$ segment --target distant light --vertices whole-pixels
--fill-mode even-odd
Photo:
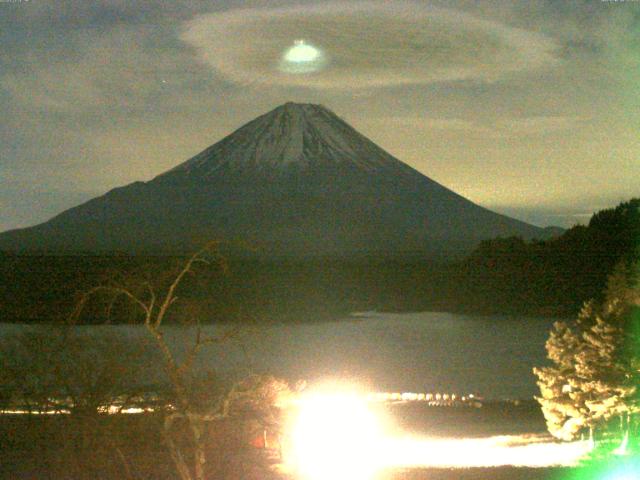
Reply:
[[[325,56],[321,50],[307,43],[303,40],[296,40],[292,46],[286,50],[280,63],[280,70],[287,73],[301,74],[306,73],[311,73],[319,70],[325,66],[326,62]]]

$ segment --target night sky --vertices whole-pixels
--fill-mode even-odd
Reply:
[[[640,1],[540,1],[294,2],[79,0],[0,0],[0,231],[40,223],[59,212],[117,186],[151,178],[194,155],[248,121],[286,101],[322,103],[390,153],[435,180],[479,204],[539,225],[569,226],[587,220],[591,213],[640,194]]]

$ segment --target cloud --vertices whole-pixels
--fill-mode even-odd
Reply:
[[[457,118],[445,118],[423,117],[409,116],[405,117],[395,116],[388,116],[375,119],[376,122],[393,123],[393,124],[415,128],[417,127],[436,130],[449,130],[469,132],[472,131],[484,131],[485,129],[473,121]]]
[[[571,130],[586,124],[591,120],[589,118],[576,116],[551,116],[538,116],[515,118],[497,122],[497,126],[502,132],[522,135],[543,134],[559,131]]]
[[[0,37],[6,54],[0,57],[0,187],[0,229],[31,223],[75,202],[76,197],[61,197],[69,191],[90,196],[134,180],[145,180],[198,152],[258,115],[288,100],[323,103],[403,161],[483,204],[536,205],[573,202],[572,212],[591,211],[591,203],[580,200],[595,192],[610,196],[597,199],[599,205],[608,205],[637,194],[638,109],[640,17],[637,3],[591,0],[518,2],[463,0],[369,1],[320,4],[324,0],[178,0],[167,3],[150,0],[40,0],[0,6]],[[301,67],[284,74],[279,63],[298,39],[323,50],[318,72]],[[23,187],[30,184],[42,197]]]
[[[71,31],[64,35],[64,41],[50,45],[46,52],[35,49],[23,55],[20,68],[8,69],[0,73],[0,91],[6,92],[12,103],[20,110],[59,112],[69,114],[81,112],[120,111],[151,113],[165,108],[174,111],[181,108],[192,109],[202,105],[212,78],[206,68],[194,62],[187,48],[173,35],[170,28],[158,26],[119,25],[102,30],[82,29]]]
[[[0,232],[10,229],[26,227],[47,220],[64,209],[69,208],[96,196],[96,192],[71,191],[67,188],[66,190],[44,190],[31,182],[7,181],[3,176],[0,180]]]
[[[201,15],[186,23],[181,36],[183,41],[195,48],[201,60],[232,81],[247,84],[257,83],[286,86],[298,86],[327,89],[374,87],[462,80],[496,81],[512,73],[541,69],[559,64],[556,42],[545,35],[511,27],[505,24],[480,18],[464,12],[404,2],[360,2],[346,5],[334,3],[313,6],[264,9],[246,9]],[[285,52],[300,39],[318,49],[327,57],[324,69],[300,74],[290,73],[278,68]]]
[[[609,208],[612,204],[605,204],[605,207],[594,207],[592,212],[588,213],[581,210],[576,211],[566,207],[562,209],[539,205],[533,208],[525,206],[519,207],[499,205],[491,205],[490,208],[498,212],[542,227],[553,226],[558,226],[564,228],[570,228],[578,224],[587,224],[595,211],[605,208]],[[582,205],[576,208],[584,208]]]
[[[446,132],[454,134],[464,134],[470,136],[489,138],[501,138],[522,137],[534,135],[541,135],[575,129],[587,124],[591,119],[577,116],[561,116],[557,115],[503,118],[491,120],[476,120],[457,118],[446,118],[426,116],[397,116],[393,115],[366,119],[364,123],[400,126],[419,131],[427,131],[439,134]]]
[[[467,139],[476,138],[497,138],[501,134],[491,125],[486,125],[474,120],[453,117],[419,116],[414,115],[400,116],[394,115],[388,116],[385,115],[381,116],[364,118],[360,122],[361,125],[366,126],[378,131],[382,129],[401,129],[405,134],[412,135],[418,135],[423,138],[435,136],[440,139],[449,138],[456,138],[463,134]]]

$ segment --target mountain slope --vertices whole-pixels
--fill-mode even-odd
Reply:
[[[194,157],[148,182],[137,182],[110,192],[64,212],[41,225],[0,234],[0,250],[89,251],[168,252],[189,250],[209,239],[237,240],[251,245],[258,256],[279,257],[378,255],[446,255],[466,253],[481,240],[501,236],[519,235],[527,239],[547,236],[544,230],[493,212],[476,205],[421,174],[381,149],[326,108],[317,105],[287,103],[257,118]]]

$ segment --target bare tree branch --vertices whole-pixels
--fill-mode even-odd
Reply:
[[[77,322],[88,301],[93,297],[101,293],[113,294],[109,307],[109,313],[118,297],[124,296],[144,312],[144,326],[154,340],[162,356],[165,368],[175,395],[176,403],[174,412],[166,416],[163,427],[163,435],[181,480],[204,480],[206,460],[205,439],[205,423],[219,420],[228,416],[232,403],[250,395],[240,383],[235,384],[227,395],[222,397],[203,413],[200,405],[194,405],[188,389],[188,377],[198,354],[204,346],[222,343],[227,341],[238,333],[239,327],[233,327],[215,336],[207,336],[203,334],[199,318],[196,318],[197,329],[193,343],[188,350],[184,359],[179,363],[163,333],[162,326],[170,307],[178,300],[176,293],[185,276],[193,273],[194,264],[202,263],[210,266],[214,261],[225,274],[228,270],[227,260],[218,251],[219,242],[213,240],[189,257],[175,276],[163,294],[157,291],[148,280],[138,284],[144,291],[139,293],[123,284],[104,285],[92,288],[83,294],[69,318],[71,324]],[[183,448],[174,439],[173,432],[177,419],[184,419],[190,432],[193,451],[193,462],[190,467],[185,457]]]
[[[126,288],[104,285],[95,287],[83,293],[81,298],[74,309],[68,317],[68,324],[75,324],[78,320],[89,300],[94,296],[100,293],[111,293],[115,295],[123,295],[129,298],[132,302],[140,307],[146,315],[148,317],[151,313],[148,305]]]
[[[212,241],[191,256],[182,269],[177,275],[168,290],[164,300],[155,319],[155,328],[158,328],[162,322],[170,305],[175,301],[175,291],[180,284],[184,276],[191,271],[193,264],[200,259],[206,252],[211,251],[219,245],[219,241]]]

